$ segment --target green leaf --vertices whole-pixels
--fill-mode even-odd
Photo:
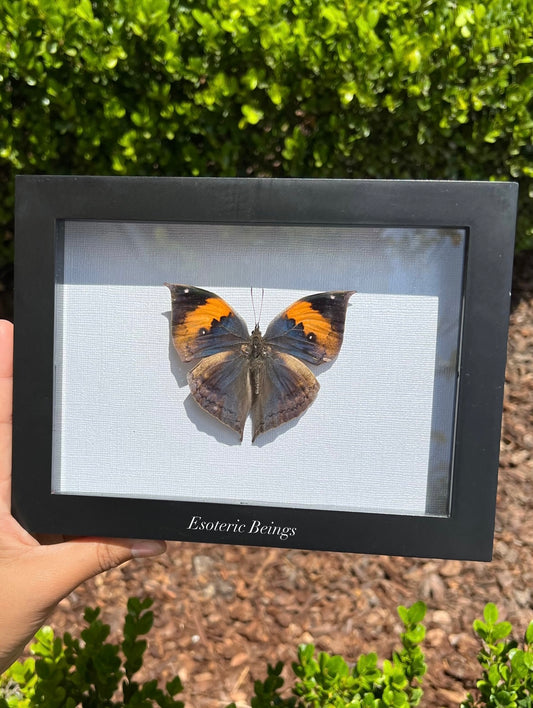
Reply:
[[[75,10],[76,14],[83,20],[87,22],[94,22],[94,16],[90,0],[78,0]]]
[[[426,605],[423,601],[418,601],[411,606],[408,611],[408,618],[411,623],[417,623],[421,622],[424,618],[426,613]]]
[[[422,55],[418,48],[413,48],[406,56],[407,63],[408,67],[410,73],[416,72],[419,68],[422,60]]]
[[[174,696],[183,691],[183,686],[180,678],[181,677],[177,676],[166,684],[166,689],[170,696]]]
[[[314,644],[301,644],[298,649],[298,657],[301,663],[306,663],[310,661],[313,657],[315,650]]]
[[[533,644],[533,621],[531,621],[528,626],[525,633],[525,642],[529,645]]]
[[[404,606],[401,605],[397,607],[397,612],[404,625],[408,624],[410,620],[409,615],[409,609]]]
[[[511,623],[505,621],[496,624],[493,628],[491,633],[493,641],[497,641],[502,639],[508,636],[512,632],[512,627]]]
[[[483,616],[484,615],[485,622],[489,625],[493,625],[497,622],[498,618],[498,610],[495,604],[490,602],[485,605]]]
[[[139,619],[137,625],[137,633],[140,635],[148,633],[151,629],[153,625],[154,616],[152,612],[145,612]]]
[[[500,677],[499,668],[497,664],[491,665],[487,674],[487,678],[489,682],[492,686],[497,686],[500,681]]]
[[[478,619],[473,621],[473,628],[476,634],[481,638],[485,640],[489,637],[489,627],[485,623]]]
[[[260,121],[263,119],[264,115],[263,111],[251,105],[245,104],[240,108],[244,117],[239,124],[240,127],[242,127],[247,123],[252,125],[256,125]]]
[[[274,105],[281,106],[285,92],[283,87],[277,83],[272,83],[268,89],[268,93],[270,98]]]
[[[418,644],[424,640],[425,636],[425,628],[422,626],[418,626],[413,629],[405,633],[404,637],[414,644]]]

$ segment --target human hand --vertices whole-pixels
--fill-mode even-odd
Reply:
[[[11,466],[13,347],[13,325],[9,322],[0,319],[0,589],[0,674],[20,655],[28,642],[60,601],[82,582],[99,573],[117,566],[134,557],[146,557],[163,553],[166,548],[165,542],[115,539],[82,538],[43,546],[19,525],[11,514]]]

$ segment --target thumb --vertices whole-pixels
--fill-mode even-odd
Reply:
[[[9,553],[9,542],[4,554],[4,567],[7,571],[8,583],[1,581],[2,595],[0,603],[0,673],[12,663],[60,600],[81,583],[97,573],[117,566],[133,557],[144,557],[161,553],[165,550],[165,543],[158,541],[140,541],[120,539],[98,539],[84,538],[47,546],[24,544],[18,546],[16,557]]]
[[[94,575],[118,566],[131,559],[159,555],[167,549],[164,541],[148,540],[113,539],[81,538],[53,545],[39,547],[38,557],[33,560],[39,568],[35,567],[41,588],[47,598],[49,604],[55,604],[80,584]]]

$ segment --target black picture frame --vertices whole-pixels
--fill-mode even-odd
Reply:
[[[16,185],[15,268],[15,363],[13,463],[13,510],[20,522],[33,533],[149,538],[411,556],[482,560],[491,559],[494,527],[499,447],[518,185],[514,183],[368,180],[19,176]],[[303,227],[317,232],[325,228],[432,230],[445,235],[461,234],[462,270],[458,277],[457,354],[454,378],[454,403],[449,422],[454,437],[450,449],[445,513],[434,513],[429,505],[424,514],[391,513],[376,500],[376,511],[243,503],[189,498],[179,499],[119,496],[96,493],[57,493],[52,482],[54,462],[53,438],[58,435],[55,374],[58,354],[57,285],[63,274],[65,227],[86,222],[114,224],[191,225],[230,225],[249,228]],[[267,444],[262,450],[268,468]],[[327,437],[322,449],[328,454]]]

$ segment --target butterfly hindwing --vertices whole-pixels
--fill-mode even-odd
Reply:
[[[282,352],[272,352],[272,354],[264,359],[258,372],[258,394],[254,392],[251,412],[253,428],[253,441],[260,434],[291,420],[299,416],[309,407],[316,397],[320,386],[316,378],[307,366],[295,357]]]
[[[330,361],[339,353],[342,344],[347,306],[350,297],[355,291],[331,291],[312,295],[302,298],[291,305],[272,321],[266,331],[264,340],[278,349],[310,363],[318,364]]]
[[[203,358],[188,374],[187,378],[192,396],[203,409],[238,433],[242,439],[245,422],[250,410],[252,395],[250,383],[250,369],[247,358],[234,351],[225,351]]]
[[[241,317],[220,297],[211,292],[197,287],[165,283],[171,292],[172,308],[172,337],[175,348],[183,362],[187,362],[193,359],[209,356],[239,346],[249,339],[248,329]]]

